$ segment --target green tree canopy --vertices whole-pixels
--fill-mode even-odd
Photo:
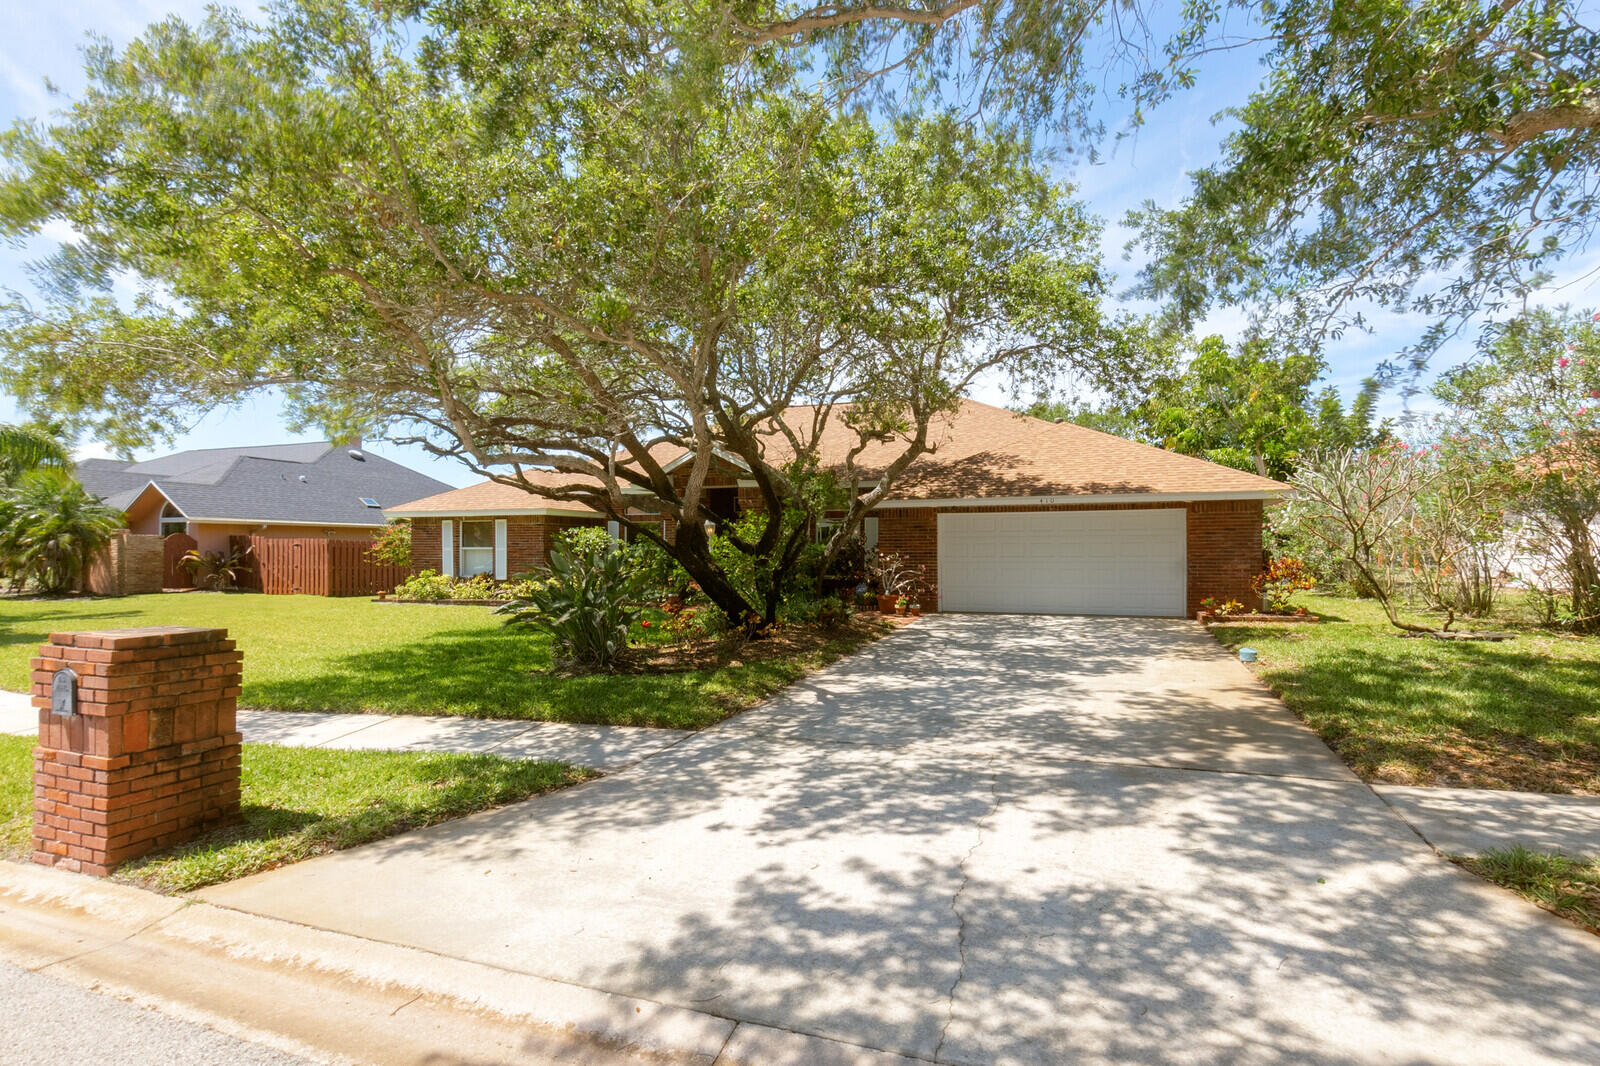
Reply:
[[[1187,323],[1218,302],[1250,305],[1278,334],[1289,333],[1311,348],[1364,321],[1372,306],[1422,314],[1430,325],[1408,354],[1413,368],[1480,310],[1499,307],[1529,292],[1563,256],[1587,245],[1600,215],[1600,29],[1582,23],[1579,9],[1560,0],[1357,0],[1308,0],[1263,9],[1270,47],[1265,81],[1244,106],[1228,113],[1240,126],[1223,141],[1222,160],[1193,174],[1192,194],[1176,208],[1150,203],[1131,217],[1153,259],[1142,274],[1142,293],[1167,299],[1176,322]],[[1190,38],[1199,43],[1216,8],[1200,8]],[[1398,373],[1408,361],[1400,359],[1384,369]]]
[[[0,425],[0,486],[10,485],[26,472],[43,467],[67,470],[72,466],[71,453],[50,430],[27,426]]]
[[[1276,354],[1262,341],[1247,341],[1231,349],[1219,335],[1202,339],[1180,369],[1156,373],[1138,402],[1039,402],[1026,410],[1037,417],[1056,418],[1285,481],[1299,465],[1301,454],[1312,449],[1366,448],[1389,435],[1388,422],[1376,420],[1375,407],[1380,388],[1377,380],[1366,380],[1347,411],[1337,388],[1311,389],[1326,368],[1320,360],[1303,354]]]
[[[307,1],[258,26],[217,14],[197,28],[168,20],[121,52],[94,51],[87,96],[54,126],[15,128],[2,145],[11,170],[0,188],[0,221],[14,235],[63,220],[81,235],[48,265],[55,283],[42,306],[14,305],[4,335],[12,356],[0,378],[29,405],[126,447],[148,440],[198,412],[263,386],[284,389],[298,418],[338,434],[385,432],[531,490],[523,469],[550,466],[573,477],[547,495],[590,503],[621,521],[640,503],[675,519],[668,550],[730,615],[750,610],[708,553],[706,480],[719,454],[744,465],[772,515],[816,506],[816,438],[832,426],[901,448],[876,485],[855,495],[847,469],[835,500],[850,511],[834,536],[839,545],[928,443],[928,423],[985,373],[1044,382],[1068,366],[1111,388],[1127,355],[1097,309],[1104,288],[1091,221],[1030,160],[1030,145],[939,113],[876,124],[861,112],[839,110],[776,58],[735,77],[688,77],[697,53],[592,57],[581,19],[522,57],[513,109],[502,78],[474,77],[475,37],[454,41],[455,72],[439,59],[447,42],[409,50],[403,30],[359,6]],[[745,550],[785,569],[804,543],[804,523],[774,522]],[[140,277],[148,293],[132,306],[118,305],[108,287],[115,271]],[[665,470],[664,455],[689,450],[686,484]],[[794,404],[811,404],[806,419],[777,418]]]
[[[1253,306],[1275,336],[1290,335],[1307,352],[1364,321],[1372,306],[1419,313],[1430,325],[1408,354],[1414,366],[1481,309],[1516,299],[1594,234],[1600,195],[1600,32],[1589,9],[1561,0],[1249,0],[1185,4],[1174,19],[1152,4],[1077,0],[833,0],[827,3],[707,0],[661,39],[677,43],[690,36],[727,42],[733,56],[764,49],[811,53],[840,91],[901,108],[943,99],[1030,129],[1052,128],[1074,147],[1094,147],[1106,133],[1107,98],[1121,98],[1132,128],[1154,107],[1198,85],[1203,58],[1241,48],[1263,52],[1263,81],[1243,105],[1226,113],[1240,127],[1223,140],[1221,161],[1194,174],[1192,194],[1179,206],[1151,203],[1131,217],[1154,258],[1142,274],[1142,292],[1167,300],[1174,321],[1189,326],[1218,301]],[[435,12],[482,14],[493,0],[446,0]],[[488,22],[501,45],[516,35]]]
[[[1448,406],[1447,431],[1483,465],[1497,467],[1512,488],[1515,507],[1525,523],[1520,535],[1531,556],[1555,560],[1556,565],[1545,590],[1568,596],[1573,623],[1586,631],[1600,627],[1600,547],[1593,533],[1600,516],[1600,324],[1600,314],[1563,308],[1529,311],[1485,330],[1475,359],[1443,375],[1432,390]]]

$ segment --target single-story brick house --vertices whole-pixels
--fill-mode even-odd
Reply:
[[[1280,482],[1067,423],[1054,423],[969,400],[931,428],[932,451],[918,459],[866,522],[865,539],[881,551],[899,553],[925,568],[924,606],[950,611],[1169,616],[1191,616],[1207,596],[1259,606],[1251,581],[1262,568],[1263,503],[1289,488]],[[564,527],[604,523],[604,516],[578,503],[542,500],[515,488],[487,482],[386,509],[386,515],[413,521],[413,564],[456,574],[487,573],[499,578],[543,566],[549,540]],[[709,502],[713,512],[731,514],[754,500],[753,486],[731,464],[720,462]],[[823,431],[818,450],[823,463],[841,463],[855,436],[836,419]],[[855,459],[866,478],[890,461],[903,445],[874,442]],[[550,473],[547,484],[571,483],[571,477]]]

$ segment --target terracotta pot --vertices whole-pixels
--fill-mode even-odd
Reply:
[[[877,608],[880,613],[892,613],[895,611],[897,596],[881,594],[877,596]]]
[[[909,615],[912,617],[920,617],[922,613],[921,607],[913,607],[909,608]]]

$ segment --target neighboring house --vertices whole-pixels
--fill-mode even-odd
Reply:
[[[366,540],[387,523],[382,508],[448,489],[447,484],[363,451],[359,445],[315,443],[193,450],[134,463],[100,459],[80,461],[75,472],[88,491],[126,514],[129,528],[135,533],[167,535],[184,531],[197,540],[199,551],[228,552],[230,537],[244,535]]]
[[[1207,596],[1259,605],[1250,581],[1262,568],[1262,503],[1289,488],[1280,482],[1073,425],[1040,420],[974,401],[963,401],[958,411],[932,426],[933,451],[917,459],[864,525],[867,545],[902,554],[924,568],[923,604],[947,611],[1190,616]],[[389,516],[413,521],[413,563],[447,573],[507,576],[544,565],[549,542],[564,527],[604,523],[604,516],[581,504],[543,499],[514,488],[487,482],[385,509]],[[708,506],[724,518],[755,502],[753,483],[741,477],[736,462],[720,461]],[[840,466],[856,438],[835,415],[817,448],[823,466]],[[898,441],[870,445],[855,460],[867,481],[899,452]],[[546,472],[540,484],[571,484],[572,477]]]

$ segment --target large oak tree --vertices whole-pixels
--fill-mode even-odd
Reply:
[[[798,558],[808,515],[827,504],[848,508],[829,548],[835,551],[929,443],[929,424],[985,373],[1048,380],[1069,365],[1110,386],[1126,357],[1097,311],[1103,287],[1090,220],[1032,164],[1028,144],[941,113],[883,121],[837,106],[781,56],[728,68],[693,49],[593,48],[594,17],[551,24],[539,47],[521,47],[513,86],[473,70],[476,42],[410,41],[411,25],[373,16],[359,5],[308,1],[257,25],[219,15],[195,29],[169,20],[123,50],[91,53],[89,92],[53,125],[15,128],[5,141],[0,220],[14,234],[65,221],[79,236],[48,264],[46,298],[12,305],[0,378],[30,406],[128,447],[253,389],[281,388],[304,423],[419,442],[500,480],[595,506],[625,524],[641,504],[674,520],[664,546],[731,617],[776,605],[747,603],[708,550],[708,478],[719,461],[743,466],[775,520],[739,546],[778,579]],[[829,423],[898,444],[898,457],[865,486],[851,469],[820,470],[814,445]],[[553,468],[572,477],[557,487],[532,485],[529,468]],[[116,299],[111,285],[129,275],[143,287],[137,302]],[[690,453],[676,479],[662,460]],[[812,404],[805,418],[780,418],[794,404]]]

